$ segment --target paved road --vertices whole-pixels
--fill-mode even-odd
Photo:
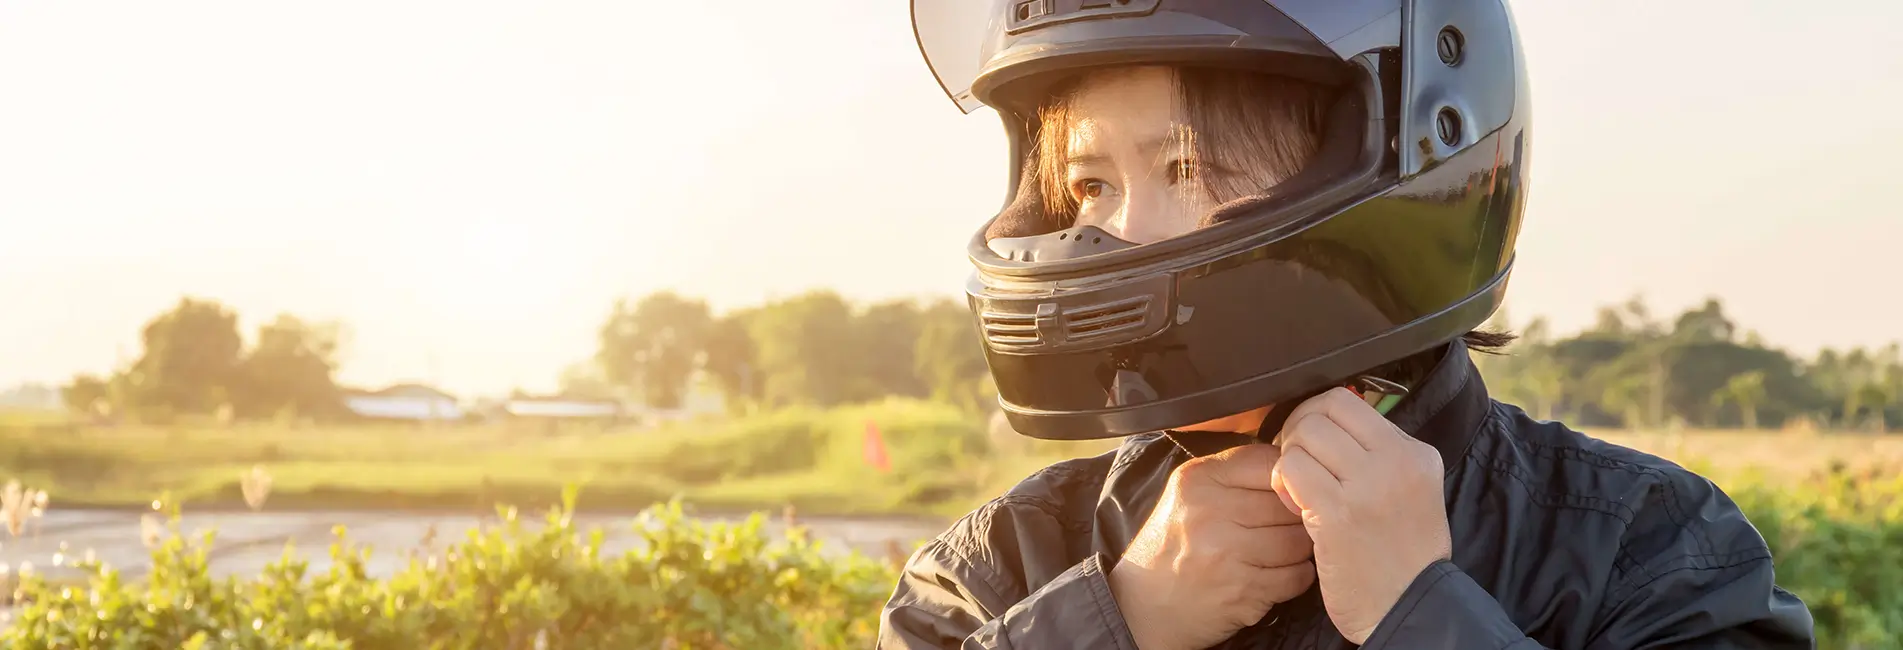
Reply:
[[[353,540],[374,547],[369,572],[380,577],[392,574],[406,564],[405,551],[418,546],[432,523],[436,528],[436,548],[466,539],[467,532],[485,524],[478,517],[380,512],[323,512],[267,513],[186,513],[181,527],[189,536],[207,528],[216,528],[217,540],[211,555],[214,575],[253,575],[282,556],[286,543],[291,541],[314,573],[328,570],[332,527],[346,525]],[[0,562],[17,574],[22,564],[30,562],[35,572],[50,577],[74,575],[73,569],[55,566],[54,557],[64,541],[67,557],[80,557],[87,551],[129,576],[142,575],[150,566],[148,551],[141,542],[140,512],[53,512],[29,526],[18,539],[0,533]],[[909,550],[912,543],[937,533],[943,525],[929,522],[868,518],[807,518],[799,522],[836,554],[850,549],[883,558],[892,541]],[[616,554],[636,548],[641,540],[633,534],[633,515],[576,515],[576,524],[582,531],[597,526],[605,532],[603,553]],[[764,527],[776,538],[784,535],[784,522],[773,516]],[[524,525],[541,526],[541,513],[523,512]],[[738,517],[700,517],[706,521],[739,521]]]

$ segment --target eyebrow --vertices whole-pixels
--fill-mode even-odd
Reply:
[[[1160,152],[1165,146],[1180,144],[1184,141],[1173,131],[1165,134],[1147,139],[1139,143],[1139,150],[1143,152]],[[1108,162],[1109,155],[1100,153],[1087,153],[1080,155],[1070,155],[1067,150],[1066,155],[1067,165],[1090,165]]]

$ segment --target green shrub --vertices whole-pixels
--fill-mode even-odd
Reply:
[[[206,556],[215,532],[195,541],[172,536],[152,550],[153,571],[136,583],[97,563],[80,564],[89,577],[83,585],[57,585],[25,576],[16,595],[26,604],[0,641],[7,648],[304,648],[308,649],[487,648],[865,648],[874,642],[878,609],[896,579],[891,567],[856,554],[832,557],[797,530],[784,543],[768,543],[758,515],[740,525],[706,525],[685,517],[678,503],[647,510],[635,528],[646,544],[619,557],[601,554],[602,532],[577,530],[571,523],[573,490],[562,507],[552,508],[539,530],[524,525],[513,509],[502,509],[503,523],[426,558],[413,555],[405,569],[385,580],[369,578],[364,570],[373,550],[354,543],[338,528],[329,571],[315,574],[287,548],[286,557],[253,578],[214,580]]]
[[[1896,468],[1873,468],[1852,473],[1838,466],[1801,483],[1744,481],[1729,491],[1771,545],[1779,584],[1802,598],[1815,618],[1820,649],[1896,647],[1903,638],[1903,473]]]

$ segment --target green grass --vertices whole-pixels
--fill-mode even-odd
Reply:
[[[52,418],[0,417],[0,474],[49,492],[64,507],[139,507],[167,490],[188,506],[200,509],[241,507],[240,474],[262,464],[272,477],[272,508],[486,508],[501,501],[532,508],[557,503],[562,484],[574,480],[586,485],[584,507],[635,510],[680,494],[697,505],[746,509],[794,504],[804,512],[854,514],[907,512],[969,504],[975,497],[986,445],[981,420],[948,406],[914,401],[891,401],[829,410],[792,409],[746,418],[685,423],[652,430],[572,431],[552,436],[533,428],[368,426],[297,429],[264,425],[139,427],[84,427]],[[883,475],[862,462],[862,442],[867,421],[879,425],[897,471]]]
[[[575,480],[585,485],[583,506],[599,510],[637,510],[677,495],[703,508],[747,510],[793,505],[810,514],[912,514],[950,516],[963,512],[1050,463],[1110,449],[1115,441],[1060,443],[988,435],[983,419],[946,405],[904,399],[833,409],[796,408],[738,419],[711,419],[647,430],[588,430],[573,428],[552,434],[539,428],[498,426],[439,428],[380,426],[296,428],[266,425],[137,427],[81,426],[58,417],[0,414],[0,474],[47,491],[61,507],[140,507],[167,490],[192,509],[242,508],[240,475],[260,464],[272,475],[271,508],[465,509],[486,511],[498,502],[538,508],[558,502],[562,484]],[[1661,455],[1722,477],[1748,474],[1800,478],[1832,465],[1903,464],[1903,437],[1742,432],[1664,433],[1593,431],[1594,435]],[[862,461],[863,434],[869,421],[881,429],[895,471],[879,473]]]

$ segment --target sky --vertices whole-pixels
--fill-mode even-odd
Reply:
[[[345,323],[349,332],[340,379],[361,386],[422,379],[468,395],[554,388],[561,369],[593,354],[594,332],[617,298],[666,289],[703,297],[718,311],[827,287],[856,299],[956,295],[969,271],[963,245],[1004,198],[1006,140],[989,110],[963,116],[936,86],[914,45],[906,2],[859,0],[640,3],[600,0],[336,0],[314,3],[188,0],[0,3],[0,386],[106,372],[138,355],[138,328],[185,295],[221,300],[239,313],[248,336],[278,312]],[[1903,137],[1903,48],[1885,47],[1903,20],[1903,2],[1737,0],[1519,0],[1512,3],[1527,53],[1535,124],[1529,204],[1508,299],[1514,322],[1544,315],[1562,333],[1590,324],[1598,307],[1642,294],[1659,314],[1720,296],[1736,320],[1796,352],[1903,340],[1903,302],[1894,298],[1903,222],[1893,195]]]

